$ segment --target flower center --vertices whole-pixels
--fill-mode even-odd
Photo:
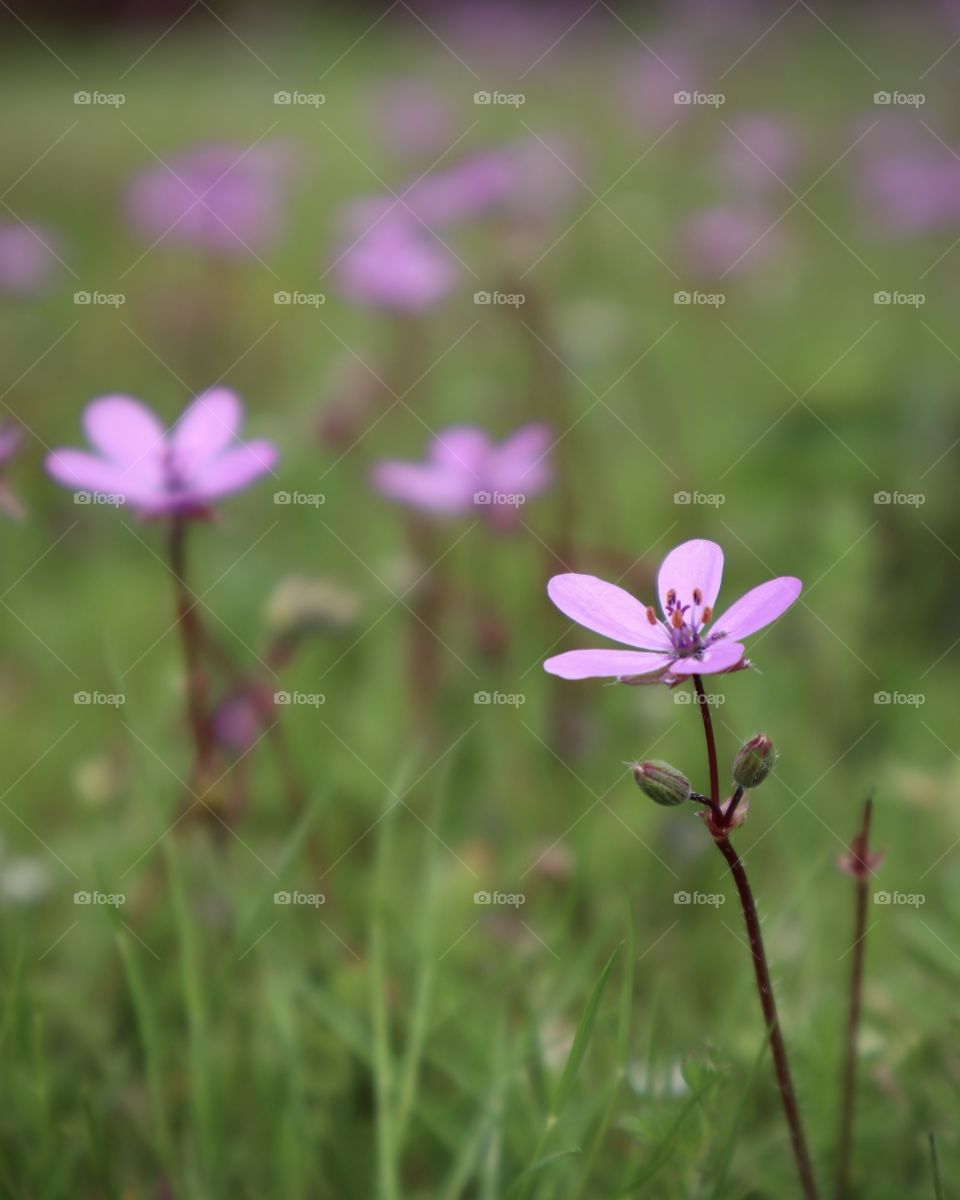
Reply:
[[[672,587],[666,594],[665,601],[666,618],[663,624],[668,634],[677,657],[700,656],[713,638],[704,638],[704,629],[713,616],[711,607],[703,604],[703,594],[699,588],[694,588],[688,602],[684,603]],[[654,611],[651,607],[647,612],[652,624],[657,622]]]

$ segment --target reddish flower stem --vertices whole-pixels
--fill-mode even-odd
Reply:
[[[862,826],[851,848],[851,860],[857,868],[856,881],[854,931],[844,1066],[842,1078],[842,1095],[840,1113],[836,1194],[837,1200],[844,1200],[847,1194],[852,1147],[856,1089],[858,1031],[860,1022],[865,951],[869,874],[869,834],[873,800],[868,798],[865,804]]]
[[[819,1196],[807,1147],[783,1038],[762,937],[760,922],[750,884],[743,863],[724,832],[713,839],[729,866],[737,888],[748,936],[762,1012],[769,1037],[777,1082],[790,1135],[794,1157],[804,1196],[808,1200],[818,1200]],[[719,777],[715,740],[711,715],[700,675],[693,675],[693,681],[704,726],[713,798],[719,803]]]
[[[177,622],[184,656],[187,678],[187,714],[196,756],[195,769],[199,772],[213,753],[214,743],[207,710],[207,681],[201,663],[204,641],[204,634],[196,609],[196,602],[192,597],[186,581],[186,522],[180,516],[173,516],[169,527],[168,548],[172,578],[174,582]]]

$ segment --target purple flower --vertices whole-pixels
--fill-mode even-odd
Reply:
[[[864,199],[875,221],[884,232],[896,235],[909,235],[951,227],[960,221],[960,163],[946,152],[936,147],[922,150],[894,149],[883,151],[867,162],[862,181]]]
[[[388,150],[410,157],[417,157],[438,155],[453,141],[456,135],[449,105],[442,93],[420,79],[414,77],[391,81],[376,98],[376,115],[377,131]]]
[[[56,272],[58,265],[53,247],[55,239],[48,231],[37,226],[31,226],[13,222],[0,226],[0,292],[15,295],[34,295],[42,292]]]
[[[241,256],[267,250],[279,232],[287,163],[277,147],[262,146],[251,149],[240,144],[215,143],[196,146],[167,162],[147,169],[135,177],[127,191],[126,208],[131,223],[140,236],[152,242],[165,239],[219,254]]]
[[[800,147],[797,132],[790,124],[771,116],[760,114],[748,114],[730,121],[730,135],[723,145],[720,159],[721,167],[736,185],[755,190],[779,190],[796,164]]]
[[[146,516],[199,514],[212,502],[247,485],[273,468],[278,455],[273,444],[266,441],[241,441],[238,433],[242,420],[242,403],[232,391],[217,387],[198,395],[168,432],[154,413],[136,399],[119,395],[104,396],[91,402],[84,411],[83,426],[95,453],[74,449],[57,449],[47,456],[45,467],[52,478],[68,487],[114,497],[115,503],[128,503]]]
[[[736,206],[718,206],[694,213],[685,223],[682,236],[683,252],[691,271],[699,277],[716,278],[734,272],[745,272],[758,267],[784,250],[785,243],[778,220],[758,210]]]
[[[354,303],[403,313],[419,313],[435,305],[453,289],[460,276],[451,253],[425,231],[410,227],[407,223],[387,217],[364,234],[342,254],[337,271],[344,294]]]
[[[521,428],[498,445],[484,430],[469,426],[455,426],[438,433],[429,446],[425,463],[388,460],[377,463],[372,474],[373,486],[384,496],[422,511],[437,515],[451,517],[471,513],[484,515],[495,525],[513,525],[518,507],[548,487],[553,475],[547,458],[552,440],[550,428],[539,424],[530,424]]]
[[[713,606],[719,591],[723,566],[723,552],[717,544],[704,540],[690,540],[673,549],[662,562],[657,580],[663,620],[659,620],[653,606],[646,606],[619,587],[589,575],[563,574],[549,580],[548,596],[565,615],[587,628],[636,649],[624,650],[589,649],[569,651],[546,660],[546,671],[567,679],[602,677],[672,684],[689,675],[722,673],[747,666],[741,639],[774,621],[798,599],[802,586],[800,579],[783,576],[748,591],[718,618],[713,619]]]

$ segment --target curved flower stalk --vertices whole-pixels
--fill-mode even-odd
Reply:
[[[774,621],[797,600],[803,584],[794,577],[781,577],[756,587],[734,602],[719,618],[712,613],[720,588],[724,557],[718,544],[692,539],[669,552],[658,575],[660,616],[652,605],[645,606],[620,588],[588,575],[560,575],[549,581],[548,595],[562,612],[587,628],[631,647],[627,650],[573,650],[545,661],[545,670],[566,679],[610,677],[629,683],[663,683],[672,688],[691,678],[702,720],[707,751],[709,792],[694,791],[687,777],[666,763],[636,763],[633,768],[636,782],[646,795],[660,805],[675,807],[692,801],[701,805],[704,824],[725,860],[736,885],[748,937],[760,1003],[800,1183],[806,1200],[817,1200],[818,1193],[783,1038],[757,910],[744,865],[732,843],[731,834],[744,823],[748,812],[747,792],[761,785],[774,767],[775,754],[769,737],[758,733],[741,747],[731,766],[733,791],[725,798],[721,791],[716,739],[702,676],[742,670],[750,665],[742,639]]]
[[[92,449],[61,448],[50,452],[44,465],[53,479],[74,490],[77,500],[133,509],[143,520],[161,520],[166,524],[168,558],[187,679],[187,718],[194,749],[190,791],[214,813],[223,806],[235,817],[244,804],[243,772],[235,772],[228,806],[220,803],[221,783],[232,769],[224,761],[234,747],[224,734],[223,703],[218,697],[214,674],[226,680],[227,696],[244,697],[247,717],[260,727],[256,740],[269,732],[288,784],[293,807],[301,805],[278,726],[271,688],[240,673],[201,621],[200,600],[189,584],[187,545],[191,523],[213,518],[216,503],[273,471],[278,452],[270,441],[240,439],[244,410],[237,394],[218,386],[197,396],[169,431],[151,410],[133,397],[114,395],[92,400],[83,413],[83,425]]]

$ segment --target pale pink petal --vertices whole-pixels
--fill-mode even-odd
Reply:
[[[475,482],[469,476],[428,464],[387,460],[376,465],[371,474],[372,482],[377,491],[388,498],[428,512],[452,516],[469,511],[473,504]]]
[[[693,656],[676,660],[671,667],[671,674],[676,676],[697,674],[702,675],[724,672],[737,665],[744,656],[744,646],[738,643],[722,640],[707,647],[700,659]]]
[[[667,632],[659,623],[651,625],[644,605],[623,589],[590,575],[572,573],[553,576],[547,586],[548,594],[553,603],[567,616],[586,628],[620,642],[650,650],[666,650],[672,646]]]
[[[673,661],[670,655],[618,650],[586,649],[569,651],[550,658],[544,662],[544,668],[547,672],[569,680],[575,680],[598,677],[613,677],[617,678],[651,674],[667,669]]]
[[[229,447],[237,437],[242,421],[242,403],[234,392],[225,388],[213,388],[198,395],[179,418],[171,432],[170,440],[178,462],[188,474],[192,467],[213,458]]]
[[[116,463],[127,466],[160,459],[165,443],[165,430],[153,412],[134,398],[120,395],[108,395],[92,401],[84,411],[83,426],[90,443],[106,457]]]
[[[77,491],[95,492],[124,497],[124,501],[136,506],[150,504],[162,494],[160,488],[152,486],[139,475],[119,465],[85,451],[66,448],[53,451],[46,457],[45,466],[49,475],[58,482]]]
[[[530,424],[518,430],[501,444],[491,455],[488,471],[488,485],[490,490],[518,494],[531,497],[543,491],[550,483],[552,475],[548,454],[555,437],[549,426],[542,424]]]
[[[671,589],[676,592],[677,600],[682,606],[692,604],[693,589],[698,588],[703,594],[703,606],[713,606],[720,588],[723,566],[723,553],[719,545],[708,540],[694,539],[677,546],[666,557],[661,565],[658,577],[658,588],[661,605],[666,614],[666,595]]]
[[[794,577],[780,577],[758,586],[745,594],[711,624],[711,633],[722,633],[732,638],[741,639],[774,621],[796,601],[802,591],[802,582]]]
[[[190,482],[188,489],[191,495],[199,500],[211,500],[246,486],[265,473],[272,471],[278,457],[276,448],[271,442],[261,440],[245,442],[223,453],[219,457],[203,466],[201,475],[195,480]]]
[[[469,426],[454,426],[441,431],[435,437],[428,450],[428,456],[431,461],[452,471],[467,474],[478,482],[485,476],[488,457],[492,447],[488,435],[480,429]]]

